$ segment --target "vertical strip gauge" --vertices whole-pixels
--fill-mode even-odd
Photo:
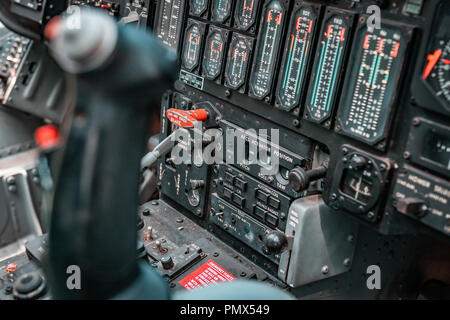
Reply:
[[[251,38],[247,37],[234,33],[230,46],[228,54],[227,64],[225,72],[225,86],[236,90],[240,89],[245,83],[252,51],[253,44],[253,40]],[[241,88],[241,92],[245,91],[245,88]]]
[[[336,130],[372,145],[381,142],[386,136],[394,98],[403,63],[403,59],[407,44],[405,36],[400,28],[384,25],[380,29],[368,28],[365,23],[363,27],[359,30],[351,61],[353,61],[351,72],[348,73],[343,97],[338,116],[338,122]],[[384,144],[378,147],[384,150]]]
[[[203,60],[203,75],[208,79],[213,80],[219,77],[221,73],[225,54],[226,46],[226,40],[228,36],[228,32],[224,30],[210,26],[208,36],[206,42],[204,55]]]
[[[159,13],[157,21],[156,32],[157,37],[168,47],[177,51],[179,47],[179,41],[181,36],[181,32],[185,9],[185,0],[164,0],[159,3],[158,13]]]
[[[300,97],[306,84],[305,78],[312,50],[314,32],[316,25],[316,15],[311,7],[300,7],[293,15],[291,19],[288,36],[286,42],[286,48],[283,61],[277,93],[277,99],[276,104],[277,108],[287,111],[291,110],[299,104]]]
[[[213,0],[212,7],[212,21],[222,23],[224,23],[230,18],[232,10],[233,0]]]
[[[259,4],[261,0],[238,0],[237,3],[235,13],[235,28],[246,31],[250,29],[250,27],[254,26],[257,18]],[[254,33],[254,29],[253,31],[252,33]]]
[[[205,26],[201,23],[194,20],[189,19],[185,35],[182,58],[182,64],[184,68],[190,71],[195,71],[198,67],[203,43],[204,31]]]
[[[305,104],[305,111],[304,118],[317,123],[321,123],[330,118],[337,93],[340,75],[342,69],[353,16],[334,14],[325,20],[320,37],[317,52],[313,69],[314,70],[308,95]],[[329,120],[326,126],[329,127]]]
[[[207,11],[208,5],[208,0],[190,0],[190,12],[192,15],[200,17],[201,16]]]
[[[267,3],[264,8],[259,34],[259,38],[257,46],[255,61],[252,70],[250,81],[250,95],[259,99],[262,99],[267,96],[271,90],[281,41],[286,9],[279,0],[272,0]]]

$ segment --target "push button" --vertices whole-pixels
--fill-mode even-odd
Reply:
[[[268,198],[268,194],[267,194],[264,192],[258,189],[256,191],[256,198],[266,204],[267,204]]]
[[[234,178],[234,175],[231,174],[227,172],[226,174],[225,172],[225,181],[231,184],[233,184],[235,176]]]
[[[267,211],[257,206],[255,206],[254,209],[254,214],[263,221],[265,221],[265,218]]]
[[[233,194],[233,202],[237,204],[241,207],[243,207],[245,202],[245,198],[242,197],[236,194]]]
[[[270,213],[267,213],[266,220],[266,222],[270,225],[274,227],[276,227],[278,223],[278,217]]]
[[[246,192],[247,182],[238,178],[236,178],[235,181],[234,185],[241,190],[245,192],[245,190]]]
[[[224,198],[229,199],[227,200],[232,200],[233,194],[234,193],[230,190],[226,188],[224,188],[224,190],[223,194]]]
[[[271,196],[269,198],[269,203],[267,204],[273,208],[278,210],[280,207],[280,201],[277,199]]]

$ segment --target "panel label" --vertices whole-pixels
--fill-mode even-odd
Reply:
[[[184,70],[181,70],[179,79],[185,83],[186,84],[195,88],[200,89],[198,90],[203,90],[204,80],[204,78],[188,72]]]
[[[190,290],[202,287],[207,287],[215,284],[216,283],[232,281],[236,280],[236,277],[235,277],[224,269],[219,265],[212,260],[209,260],[204,264],[179,282],[185,289]]]

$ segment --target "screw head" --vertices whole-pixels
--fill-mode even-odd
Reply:
[[[322,274],[326,275],[327,274],[329,273],[329,269],[327,265],[324,265],[321,270]]]

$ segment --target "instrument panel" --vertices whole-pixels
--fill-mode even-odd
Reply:
[[[407,165],[422,170],[431,178],[448,179],[449,160],[448,122],[449,40],[446,25],[449,4],[439,0],[416,4],[411,1],[288,1],[284,0],[198,1],[187,1],[183,21],[182,69],[173,93],[169,93],[169,103],[161,109],[163,118],[168,107],[179,105],[178,100],[183,98],[186,108],[196,108],[201,102],[213,105],[219,121],[224,120],[241,129],[278,128],[282,136],[291,136],[291,140],[281,141],[279,147],[303,159],[303,163],[282,166],[272,178],[262,177],[241,165],[233,175],[245,174],[288,195],[288,203],[311,194],[321,193],[328,207],[354,217],[362,223],[384,234],[409,234],[415,232],[433,233],[433,228],[441,236],[448,236],[450,212],[435,209],[435,205],[417,193],[403,194],[403,200],[393,194]],[[209,212],[212,204],[225,203],[239,210],[243,193],[232,184],[216,195],[217,186],[225,171],[219,168],[218,173],[203,177],[211,196],[200,211]],[[288,213],[271,210],[261,192],[244,196],[242,207],[251,218],[263,217],[262,222],[277,231],[276,225],[267,223],[266,218],[269,212],[281,221]],[[295,192],[290,185],[288,176],[297,168],[313,170],[320,163],[328,164],[326,175],[306,191]],[[427,203],[424,216],[412,214],[400,204],[405,199]],[[372,5],[379,6],[381,14],[377,22],[367,8]],[[178,198],[167,195],[173,201],[192,212],[197,211]],[[436,224],[426,222],[425,216],[440,215],[435,218]],[[217,218],[210,222],[207,214],[202,223],[217,225]],[[172,130],[168,128],[161,133],[166,137]],[[162,174],[160,181],[162,185],[168,183]],[[298,140],[310,147],[303,150]],[[160,172],[164,172],[164,160],[160,165]],[[260,253],[278,264],[260,249]],[[157,33],[162,27],[156,24]]]
[[[111,1],[70,1],[76,5],[91,5],[106,10],[120,22],[150,28],[164,45],[179,54],[181,69],[173,88],[165,93],[161,102],[161,140],[170,136],[178,127],[169,120],[168,111],[173,108],[188,111],[204,109],[209,117],[197,128],[187,128],[188,140],[178,139],[175,143],[194,157],[205,155],[223,160],[216,163],[178,163],[178,158],[170,153],[160,158],[156,166],[157,185],[161,199],[144,204],[139,213],[138,235],[153,265],[164,274],[170,274],[160,260],[168,250],[175,252],[176,275],[171,274],[169,282],[177,290],[181,284],[179,276],[210,255],[236,270],[258,270],[258,280],[271,281],[278,286],[296,289],[299,296],[334,287],[337,276],[350,272],[348,279],[360,279],[367,261],[374,258],[367,253],[379,252],[385,270],[394,270],[393,253],[408,256],[406,243],[421,242],[422,236],[432,240],[432,248],[448,244],[450,230],[450,2],[443,0],[295,0],[199,0]],[[330,240],[316,238],[328,227],[335,245],[342,249],[336,257],[322,255]],[[191,261],[179,252],[184,244],[209,249]],[[259,153],[260,149],[276,156],[278,163],[276,172],[262,173],[273,164]],[[202,240],[194,239],[198,234],[203,238],[214,237],[220,240],[226,254]],[[187,146],[200,133],[199,149],[190,150]],[[180,236],[187,220],[191,234]],[[304,245],[311,243],[323,245],[315,251]],[[236,262],[241,258],[229,259],[235,252],[248,260]],[[234,156],[242,152],[245,162],[235,161]],[[404,272],[396,269],[388,274],[393,278]],[[300,274],[306,268],[315,270],[309,274]],[[347,289],[342,286],[335,291],[343,292]],[[355,288],[354,297],[361,297]]]

